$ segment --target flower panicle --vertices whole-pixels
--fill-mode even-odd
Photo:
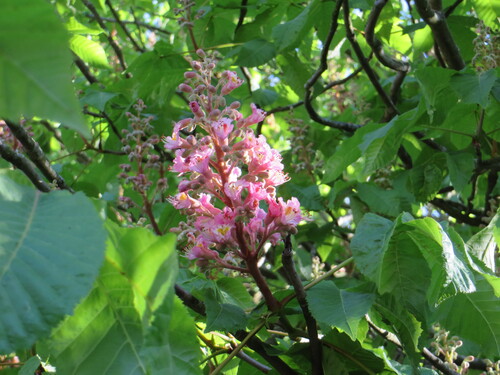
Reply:
[[[187,258],[197,259],[199,264],[214,262],[220,267],[233,268],[237,258],[243,263],[252,257],[256,258],[260,256],[266,241],[275,244],[286,234],[296,232],[296,225],[305,218],[300,209],[300,203],[295,197],[285,201],[276,195],[276,187],[288,181],[279,152],[271,148],[263,135],[257,136],[249,127],[264,120],[266,113],[251,103],[252,114],[245,118],[238,110],[240,103],[236,102],[226,105],[226,96],[242,85],[243,81],[233,71],[225,71],[219,75],[215,74],[216,61],[208,57],[205,53],[198,51],[201,60],[192,62],[193,71],[185,72],[186,81],[179,86],[179,90],[189,95],[189,105],[193,117],[180,120],[174,124],[172,135],[164,138],[165,148],[175,152],[175,157],[171,169],[182,177],[178,187],[178,193],[169,199],[173,206],[188,215],[187,221],[174,229],[187,239],[188,247]],[[197,126],[203,129],[205,134],[189,135]]]

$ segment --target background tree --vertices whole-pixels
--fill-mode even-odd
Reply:
[[[311,1],[235,0],[199,1],[89,0],[4,0],[0,6],[0,286],[0,369],[1,373],[116,374],[321,374],[500,373],[500,282],[498,277],[500,140],[498,4],[491,0]],[[226,258],[216,267],[193,261],[186,239],[169,232],[186,221],[175,200],[182,177],[170,172],[176,154],[163,146],[162,137],[174,134],[198,143],[203,131],[190,126],[175,134],[174,124],[196,115],[192,94],[213,89],[183,86],[186,71],[195,71],[200,56],[218,64],[212,82],[224,82],[234,70],[242,83],[228,91],[220,108],[238,101],[243,118],[258,118],[255,135],[263,134],[271,146],[280,151],[290,181],[277,187],[276,194],[298,214],[292,198],[296,196],[310,219],[281,230],[284,239],[262,247],[258,263],[241,269]],[[256,208],[272,212],[272,202]]]

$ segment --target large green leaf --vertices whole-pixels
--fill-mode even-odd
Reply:
[[[494,30],[498,30],[499,28],[498,18],[500,15],[500,6],[497,0],[472,0],[472,5],[477,14],[481,20],[483,20],[485,24]]]
[[[495,272],[496,268],[495,259],[495,251],[499,242],[500,236],[500,214],[497,213],[491,221],[489,225],[473,236],[466,243],[468,250],[480,260],[489,268],[491,272]]]
[[[408,222],[403,225],[401,230],[413,240],[415,246],[419,248],[422,254],[427,261],[432,273],[431,285],[427,292],[428,300],[431,305],[437,303],[442,299],[459,292],[464,293],[470,293],[475,291],[474,278],[472,272],[468,267],[465,259],[462,259],[462,255],[442,227],[434,220],[430,218],[424,218],[420,220],[415,220]]]
[[[53,333],[50,339],[45,343],[46,351],[61,373],[94,374],[98,373],[115,374],[129,373],[134,374],[147,374],[146,356],[141,355],[145,333],[149,323],[148,319],[167,293],[173,294],[172,284],[177,272],[173,233],[158,238],[144,228],[118,228],[114,225],[108,224],[109,238],[106,259],[94,288],[78,307],[73,315],[64,321]]]
[[[141,352],[141,356],[145,358],[146,365],[149,374],[161,374],[194,375],[201,374],[199,363],[201,359],[201,352],[197,341],[195,325],[195,321],[189,314],[186,308],[179,299],[168,296],[160,307],[155,315],[155,319],[147,334],[144,346]]]
[[[500,293],[500,278],[493,276],[486,275],[476,277],[476,281],[477,291],[469,294],[459,294],[443,302],[438,309],[438,318],[446,329],[463,338],[471,340],[480,345],[482,353],[485,357],[496,356],[500,353],[500,305],[499,301]]]
[[[418,341],[423,331],[421,327],[421,323],[412,314],[399,304],[395,298],[388,296],[384,296],[376,300],[371,311],[370,316],[377,325],[385,324],[389,326],[389,331],[394,333],[399,339],[409,357],[413,364],[418,364],[420,357],[420,351],[418,347]]]
[[[307,291],[307,299],[311,312],[317,321],[326,325],[339,328],[348,334],[352,340],[356,340],[359,323],[370,308],[375,298],[374,294],[364,293],[357,293],[346,290],[339,289],[332,281],[321,283]]]
[[[274,45],[266,40],[262,39],[256,39],[245,43],[241,46],[235,49],[233,52],[237,57],[236,60],[236,64],[248,67],[256,67],[261,65],[269,61],[275,56],[276,52]]]
[[[9,0],[3,2],[0,14],[0,88],[0,116],[9,118],[16,122],[21,116],[38,116],[60,122],[86,136],[90,134],[83,120],[80,107],[76,99],[74,91],[71,85],[71,58],[68,46],[67,32],[56,14],[54,8],[45,0]]]
[[[206,297],[204,301],[206,306],[207,320],[206,331],[218,330],[227,331],[232,331],[241,329],[245,329],[246,325],[248,319],[244,311],[240,306],[232,304],[219,302],[213,290],[207,289],[205,292]]]
[[[410,195],[402,195],[401,190],[397,189],[386,190],[372,183],[361,183],[356,186],[359,198],[368,205],[371,211],[383,215],[394,217],[398,216],[402,211],[406,211],[411,209]]]
[[[464,103],[471,103],[478,104],[485,108],[488,103],[488,98],[496,78],[496,73],[493,69],[482,73],[472,74],[458,74],[452,77],[450,82],[451,86],[459,96]]]
[[[55,191],[48,194],[41,193],[31,188],[17,185],[3,176],[0,176],[0,255],[0,352],[8,353],[16,349],[26,348],[47,334],[66,314],[70,314],[78,301],[88,293],[97,274],[103,258],[106,235],[100,218],[91,202],[81,193],[73,195],[64,191]]]
[[[70,39],[70,47],[73,51],[76,54],[84,61],[92,65],[99,67],[110,67],[107,59],[106,54],[102,46],[98,43],[84,36],[80,35],[73,35]]]

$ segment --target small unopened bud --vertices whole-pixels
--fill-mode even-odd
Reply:
[[[209,115],[210,119],[215,120],[220,116],[221,112],[219,109],[215,109],[211,111]]]
[[[233,101],[230,105],[230,108],[233,109],[238,109],[240,106],[241,105],[240,102],[236,101],[234,103]]]
[[[206,86],[202,84],[201,84],[197,86],[194,90],[195,93],[199,93],[203,92],[206,88]]]
[[[186,84],[183,83],[178,86],[179,91],[187,93],[191,93],[193,91],[192,87]]]
[[[207,69],[209,70],[213,70],[215,68],[215,64],[214,63],[210,63],[207,65]]]
[[[214,92],[215,94],[217,90],[216,89],[213,85],[208,85],[207,89],[208,89],[209,92],[213,94]]]
[[[196,136],[190,135],[186,138],[186,141],[190,144],[194,146],[195,144],[196,146],[197,141],[195,137]]]
[[[197,61],[193,61],[191,64],[194,69],[199,71],[200,69],[201,71],[201,66],[199,62]]]
[[[198,49],[196,52],[197,55],[201,58],[205,58],[206,56],[205,52],[201,49]]]
[[[184,77],[187,79],[195,78],[197,76],[196,72],[190,71],[184,73]]]
[[[298,232],[297,228],[295,227],[291,227],[288,232],[293,235],[297,234]]]
[[[227,145],[223,145],[225,146],[222,146],[222,151],[225,153],[229,152],[231,149],[231,147]]]

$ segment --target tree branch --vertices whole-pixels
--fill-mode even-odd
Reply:
[[[420,15],[430,27],[434,38],[445,61],[448,67],[455,70],[460,70],[465,67],[465,63],[461,55],[458,47],[454,40],[446,21],[445,15],[439,10],[433,10],[427,0],[415,0],[417,9]]]
[[[334,121],[321,117],[314,109],[312,105],[312,89],[314,85],[320,77],[323,72],[327,69],[327,57],[330,46],[338,26],[338,18],[342,4],[339,0],[332,14],[330,30],[324,42],[320,57],[320,65],[316,71],[306,83],[304,87],[305,89],[304,105],[312,120],[321,124],[334,128],[349,132],[353,132],[360,127],[360,125],[344,122]]]
[[[105,34],[109,42],[117,57],[122,70],[126,70],[127,66],[124,59],[123,53],[121,49],[116,42],[109,31],[103,20],[92,3],[88,0],[82,0],[83,4],[87,7],[92,14],[99,25],[105,32]]]
[[[465,206],[457,202],[449,201],[443,199],[437,198],[432,199],[428,202],[437,207],[456,219],[460,222],[470,225],[474,226],[478,226],[485,223],[481,219],[482,213],[476,210],[470,210]],[[470,217],[470,214],[474,215],[476,217]]]
[[[81,72],[85,77],[89,83],[93,84],[95,83],[99,83],[98,79],[90,72],[90,70],[83,60],[80,57],[73,53],[74,60],[75,64]]]
[[[368,61],[364,55],[359,45],[356,40],[355,36],[353,32],[350,19],[349,8],[348,0],[343,0],[344,14],[344,20],[346,32],[346,36],[355,52],[358,59],[361,65],[365,71],[369,78],[372,84],[376,90],[389,111],[392,115],[399,114],[399,112],[392,100],[384,90],[381,85],[374,71],[370,66]]]
[[[253,350],[263,358],[276,369],[277,372],[282,375],[299,375],[278,357],[269,355],[266,350],[266,345],[261,340],[254,336],[249,339],[247,343],[248,347]],[[186,306],[202,316],[206,316],[205,304],[185,290],[180,286],[176,284],[174,288],[176,294]],[[243,330],[238,330],[234,336],[240,341],[244,340],[249,333]]]
[[[243,25],[244,19],[247,13],[247,8],[248,0],[242,0],[241,4],[240,13],[239,17],[238,22],[235,28],[235,32]]]
[[[37,189],[43,192],[50,192],[51,190],[50,186],[41,178],[36,170],[34,165],[31,161],[21,154],[11,148],[0,138],[0,157],[1,157],[23,172],[30,180]]]
[[[368,44],[369,44],[378,60],[385,66],[393,70],[400,72],[408,72],[410,69],[410,64],[406,62],[399,60],[385,54],[382,43],[379,39],[375,38],[374,30],[378,20],[383,8],[387,4],[388,0],[376,0],[372,10],[368,18],[367,23],[365,29],[365,38]]]
[[[134,24],[140,26],[141,26],[150,30],[159,32],[168,35],[172,34],[171,33],[161,28],[150,25],[144,22],[138,21],[130,21],[122,20],[121,22],[124,24]],[[115,23],[117,22],[115,19],[98,16],[103,21],[108,22]],[[87,17],[97,21],[98,18],[93,14],[85,14]]]
[[[282,254],[282,260],[283,266],[288,276],[295,291],[297,300],[302,310],[304,318],[306,323],[310,344],[312,375],[323,375],[322,358],[322,344],[318,337],[317,324],[309,309],[304,288],[295,268],[292,257],[293,253],[290,236],[289,234],[285,239],[285,247]]]
[[[144,49],[140,46],[138,44],[132,36],[126,26],[120,19],[118,14],[112,5],[110,1],[111,0],[106,0],[106,4],[110,10],[117,23],[118,23],[126,35],[133,45],[136,51],[143,52],[144,52]]]
[[[48,160],[39,145],[34,139],[30,137],[24,127],[9,120],[5,120],[5,122],[13,134],[23,146],[26,153],[31,160],[39,169],[46,178],[51,182],[55,181],[58,187],[61,189],[69,190],[71,192],[75,192],[68,186],[67,186],[63,178],[56,172],[52,168]]]

